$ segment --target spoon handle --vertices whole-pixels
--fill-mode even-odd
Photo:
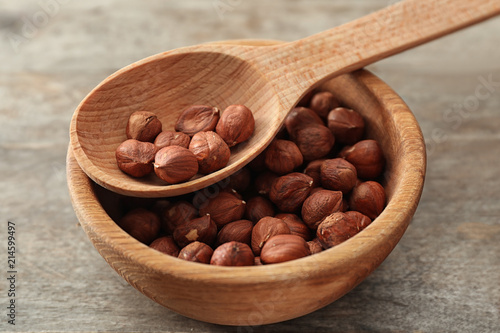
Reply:
[[[323,80],[364,67],[379,60],[398,53],[500,14],[500,0],[404,0],[386,8],[351,22],[297,41],[274,47],[267,52],[261,49],[259,57],[255,58],[264,69],[270,80],[277,84],[277,91],[280,95],[285,108],[289,108],[313,85]]]

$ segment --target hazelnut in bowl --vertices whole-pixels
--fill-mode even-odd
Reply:
[[[226,325],[259,325],[279,322],[302,316],[326,306],[343,296],[359,284],[379,266],[401,239],[417,207],[423,188],[426,164],[425,145],[418,123],[406,105],[396,93],[376,76],[364,69],[330,79],[314,89],[333,95],[341,107],[358,111],[364,122],[365,146],[352,150],[351,133],[343,136],[345,142],[337,142],[326,150],[332,157],[328,163],[321,163],[322,174],[341,168],[340,179],[349,179],[350,185],[335,192],[315,187],[304,171],[309,162],[307,154],[304,160],[292,164],[290,176],[296,184],[311,184],[300,203],[294,204],[289,197],[271,200],[289,192],[261,194],[265,198],[246,202],[236,193],[215,186],[178,197],[161,199],[142,199],[123,196],[100,187],[83,172],[70,149],[67,156],[67,173],[69,190],[74,209],[82,227],[95,247],[112,268],[132,286],[159,304],[185,316],[207,322]],[[310,235],[303,224],[292,222],[283,223],[292,213],[300,210],[305,201],[315,199],[344,212],[347,205],[365,213],[362,218],[372,222],[360,232],[339,242],[326,233],[324,242],[315,242],[314,232]],[[335,221],[331,214],[325,223],[318,226],[315,216],[322,206],[303,213],[310,230],[319,232]],[[234,217],[215,213],[200,197],[211,198],[216,189],[225,199],[211,206],[218,208],[230,207]],[[188,222],[176,225],[162,213],[169,207],[183,206],[176,211]],[[383,153],[383,172],[375,162],[366,166],[366,162],[380,158],[370,151],[371,141],[377,142]],[[359,192],[380,191],[385,193],[385,205],[381,207],[378,199],[366,200]],[[323,107],[323,100],[315,100],[311,102],[326,121],[330,106]],[[273,238],[262,237],[266,222],[281,232]],[[227,182],[237,187],[244,183],[257,187],[259,180],[242,181],[235,176]],[[351,117],[350,113],[340,110],[332,126],[342,126],[341,117]],[[248,165],[250,177],[255,177],[259,157]],[[123,218],[132,211],[140,217],[130,224]],[[321,132],[316,128],[308,133],[296,132],[298,142],[302,142],[299,137]],[[249,213],[240,209],[242,204],[254,207]],[[280,182],[270,176],[267,182],[281,185],[286,179]],[[282,260],[284,247],[292,248],[284,254],[293,260]],[[355,171],[346,166],[344,159],[357,166]],[[236,234],[239,241],[224,242],[222,238],[230,240]],[[365,181],[378,172],[376,181]],[[331,177],[327,180],[335,185],[337,178]],[[352,180],[352,173],[357,171],[357,179]],[[305,152],[312,154],[315,150],[305,148]],[[274,244],[265,243],[268,239],[274,239]],[[325,142],[333,144],[327,134]],[[311,244],[307,248],[304,236]],[[357,152],[364,151],[362,159]],[[234,252],[242,255],[233,258]]]

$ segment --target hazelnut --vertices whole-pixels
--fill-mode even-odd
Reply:
[[[335,96],[331,93],[327,91],[323,91],[317,93],[313,95],[310,101],[309,108],[318,114],[321,118],[325,119],[328,115],[331,110],[340,106],[340,103]]]
[[[179,248],[175,242],[172,236],[164,236],[154,240],[149,246],[152,248],[165,254],[177,257],[179,253]]]
[[[220,117],[220,112],[218,108],[204,105],[193,105],[184,110],[179,117],[175,125],[175,130],[186,134],[192,137],[196,133],[204,131],[213,131],[215,128]]]
[[[229,105],[223,112],[215,129],[215,130],[230,148],[237,144],[248,140],[254,131],[255,123],[253,115],[250,109],[243,105]]]
[[[349,198],[349,206],[351,210],[357,211],[365,215],[372,220],[376,218],[384,209],[386,200],[385,191],[382,185],[377,182],[373,181],[367,181],[358,184],[354,188]]]
[[[334,135],[337,142],[342,144],[351,145],[361,140],[363,136],[365,126],[363,118],[359,113],[351,109],[339,107],[332,110],[328,113],[327,122],[328,127]]]
[[[298,210],[311,191],[313,179],[305,174],[294,172],[278,178],[273,182],[269,196],[270,200],[283,212],[294,212]]]
[[[246,202],[240,199],[232,193],[228,192],[221,192],[217,195],[207,200],[199,209],[200,215],[204,215],[209,214],[215,223],[220,227],[230,222],[234,221],[241,220],[245,212]]]
[[[186,134],[181,132],[169,131],[162,131],[158,135],[154,141],[154,145],[156,146],[158,150],[165,147],[174,145],[183,147],[188,149],[191,138]]]
[[[274,173],[282,175],[291,172],[298,167],[303,164],[303,158],[302,154],[300,150],[294,142],[287,140],[275,139],[269,146],[266,150],[265,157],[265,164],[268,169]]]
[[[356,167],[358,177],[364,179],[374,179],[382,173],[385,163],[384,157],[380,145],[374,140],[362,140],[349,147],[345,147],[339,154],[339,157],[344,158]]]
[[[320,170],[322,163],[326,160],[324,159],[318,159],[310,162],[309,162],[304,170],[304,173],[309,176],[313,179],[313,188],[319,187],[321,185]]]
[[[326,126],[320,125],[312,125],[308,126],[303,126],[295,130],[293,141],[295,142],[303,156],[304,160],[309,161],[319,159],[327,155],[332,149],[335,143],[335,139],[331,131]]]
[[[199,167],[199,172],[203,174],[207,174],[218,170],[226,166],[230,157],[230,149],[218,134],[212,131],[198,132],[193,136],[189,145],[189,149],[196,157]]]
[[[266,242],[262,249],[260,257],[263,264],[268,264],[279,263],[301,258],[311,254],[308,243],[300,236],[289,234],[280,234],[272,237]]]
[[[307,242],[310,250],[311,254],[314,254],[319,253],[323,251],[323,248],[318,238],[316,237],[312,240]]]
[[[266,171],[259,173],[256,177],[254,182],[254,186],[258,194],[265,196],[268,196],[271,190],[272,185],[273,183],[279,176],[274,173],[270,171]]]
[[[355,221],[350,217],[344,213],[340,212],[336,212],[326,217],[319,225],[317,229],[317,236],[323,248],[327,249],[337,245],[352,237],[357,234],[358,230]]]
[[[323,189],[316,192],[308,197],[304,202],[302,206],[302,217],[305,224],[310,228],[315,230],[323,219],[327,216],[335,212],[340,212],[342,205],[342,192],[338,191],[332,191]]]
[[[213,254],[211,259],[210,264],[214,265],[225,266],[250,266],[254,265],[255,259],[254,255],[250,247],[246,244],[234,241],[230,241],[232,242],[225,243],[216,248]]]
[[[163,229],[167,232],[171,234],[178,226],[191,220],[198,216],[198,210],[190,203],[186,201],[179,201],[166,208],[161,215],[163,225]]]
[[[232,241],[236,241],[250,245],[253,226],[253,222],[248,220],[238,220],[227,224],[222,227],[217,236],[217,240],[216,244],[219,245],[228,242]]]
[[[320,173],[321,183],[323,187],[327,189],[340,191],[344,194],[348,193],[355,185],[357,181],[357,171],[354,165],[345,160],[341,158],[336,158],[334,159],[328,159],[324,161],[320,168]]]
[[[155,158],[156,150],[154,144],[147,142],[143,142],[133,139],[129,139],[119,145],[116,150],[115,155],[118,167],[120,170],[129,175],[135,177],[142,177],[150,174],[153,170],[153,162]]]
[[[128,139],[135,139],[139,141],[149,142],[153,142],[158,134],[162,131],[162,124],[161,122],[154,113],[145,111],[136,111],[130,115],[126,128],[126,134]]]
[[[345,214],[347,215],[355,221],[358,231],[360,231],[367,227],[367,226],[372,222],[370,218],[363,214],[357,211],[346,211]]]
[[[243,192],[244,191],[249,187],[252,180],[252,176],[250,171],[248,167],[244,167],[225,179],[223,182],[224,184],[228,183],[223,187],[233,189],[239,192]]]
[[[252,231],[251,242],[251,247],[255,255],[260,255],[262,248],[268,239],[278,234],[290,234],[290,230],[286,223],[282,220],[277,218],[269,217],[265,217],[257,222]]]
[[[217,233],[217,227],[208,214],[207,215],[191,220],[186,223],[180,225],[174,230],[173,237],[176,242],[180,247],[184,247],[188,244],[195,241],[199,241],[205,243],[209,245],[213,243],[216,237]]]
[[[259,221],[262,218],[268,216],[274,216],[274,209],[273,205],[269,200],[264,197],[260,196],[256,196],[247,200],[246,208],[245,217],[255,223]]]
[[[189,261],[202,263],[209,264],[214,251],[210,246],[204,243],[197,241],[193,241],[195,242],[190,243],[180,250],[179,255],[178,253],[178,258]]]
[[[174,184],[189,180],[198,173],[198,163],[196,158],[190,150],[179,146],[169,146],[161,149],[156,153],[154,165],[154,170],[157,176],[163,180],[171,184]]]
[[[139,241],[147,245],[157,238],[160,231],[161,224],[160,220],[158,216],[152,212],[143,208],[137,208],[130,211],[121,218],[118,224],[123,230]]]
[[[311,232],[307,225],[300,219],[300,217],[295,214],[289,213],[280,213],[274,217],[281,219],[286,223],[290,230],[290,234],[299,236],[303,238],[307,241],[311,238]]]
[[[287,131],[291,138],[294,139],[296,130],[306,126],[317,125],[325,125],[322,119],[312,110],[308,108],[304,107],[294,107],[289,113],[285,119],[284,123]]]

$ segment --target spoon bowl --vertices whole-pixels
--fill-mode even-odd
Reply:
[[[139,196],[174,196],[200,189],[220,180],[243,166],[236,162],[246,158],[252,159],[264,149],[266,145],[275,135],[283,116],[278,112],[266,112],[266,110],[280,110],[279,100],[268,81],[246,62],[229,55],[206,52],[194,52],[171,55],[167,53],[156,55],[125,68],[111,76],[97,87],[92,92],[80,105],[72,122],[72,131],[77,134],[77,143],[73,147],[82,167],[91,178],[101,185],[118,193]],[[252,110],[256,121],[256,129],[251,139],[233,148],[230,160],[227,167],[204,177],[198,175],[186,183],[169,185],[154,175],[139,179],[135,179],[122,172],[117,166],[115,158],[116,147],[126,139],[125,129],[130,113],[141,110],[154,112],[161,121],[164,129],[173,129],[180,112],[190,105],[197,104],[215,105],[222,110],[230,104],[244,104]]]
[[[155,55],[128,66],[107,78],[88,95],[77,108],[71,123],[70,134],[71,146],[79,165],[89,177],[102,186],[121,194],[143,197],[165,197],[178,195],[201,189],[227,177],[245,165],[266,148],[280,128],[287,114],[306,92],[328,79],[363,67],[376,61],[489,18],[500,13],[500,3],[496,0],[405,0],[379,11],[346,24],[294,42],[263,46],[213,43],[178,49]],[[116,165],[115,148],[126,139],[125,129],[128,118],[134,111],[150,111],[157,114],[165,129],[172,129],[181,111],[192,104],[208,104],[222,109],[231,104],[244,104],[253,111],[256,130],[250,140],[234,148],[228,164],[225,168],[205,176],[195,176],[192,180],[179,184],[169,185],[154,177],[136,179],[123,174]]]

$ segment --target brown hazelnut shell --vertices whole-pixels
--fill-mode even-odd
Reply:
[[[238,192],[242,192],[248,189],[252,181],[252,176],[249,168],[244,167],[222,181],[220,181],[224,184],[224,188],[230,188],[235,190]]]
[[[154,213],[146,209],[142,208],[137,208],[130,211],[121,218],[118,223],[119,226],[133,237],[144,244],[148,245],[154,240],[158,237],[160,231],[161,225],[159,217]]]
[[[298,215],[291,213],[280,213],[274,217],[281,219],[286,223],[290,230],[290,234],[299,236],[303,238],[307,241],[311,238],[311,231],[309,228],[302,220]]]
[[[215,249],[211,259],[210,264],[214,265],[225,266],[253,266],[255,262],[255,257],[250,247],[246,244],[234,241],[230,241],[232,242],[225,243],[221,245]]]
[[[143,177],[153,172],[153,162],[155,158],[156,148],[151,142],[143,142],[133,139],[129,139],[120,144],[115,151],[115,155],[118,167],[122,171],[127,174],[134,177]]]
[[[251,247],[254,254],[258,256],[261,252],[262,247],[263,247],[267,240],[276,235],[281,234],[290,234],[290,230],[287,224],[281,219],[270,217],[264,217],[253,226],[251,241]]]
[[[373,181],[365,181],[367,182],[362,182],[355,186],[349,198],[349,206],[350,210],[357,211],[365,215],[373,221],[382,212],[385,207],[386,199],[385,191],[383,187],[380,183]]]
[[[218,134],[212,131],[205,131],[197,133],[193,136],[189,145],[189,149],[196,157],[199,167],[199,172],[203,174],[208,174],[223,168],[227,165],[230,157],[230,149]]]
[[[172,234],[177,227],[178,226],[187,222],[197,217],[198,215],[198,210],[191,203],[182,200],[174,203],[168,207],[162,212],[161,217],[163,228],[167,233]]]
[[[294,140],[296,130],[306,126],[317,125],[325,125],[324,121],[312,110],[306,107],[294,107],[288,114],[284,122],[287,131],[290,137]]]
[[[358,231],[355,221],[350,217],[344,213],[340,212],[336,212],[326,217],[319,225],[317,229],[317,236],[323,248],[327,249],[337,245],[356,235]]]
[[[230,148],[249,139],[254,132],[255,122],[253,115],[250,109],[243,105],[229,105],[223,112],[215,129],[215,130]]]
[[[164,236],[156,239],[149,245],[152,248],[165,254],[166,254],[177,257],[179,253],[179,248],[172,236]]]
[[[199,132],[206,131],[213,131],[215,128],[220,117],[220,112],[218,108],[205,105],[192,105],[185,109],[180,115],[176,122],[175,126],[175,130],[186,134],[192,137],[194,135]]]
[[[332,133],[325,125],[311,125],[309,126],[303,126],[300,128],[295,130],[293,140],[296,144],[301,152],[304,160],[309,161],[319,159],[325,157],[333,148],[335,141],[334,135]]]
[[[245,212],[246,206],[246,202],[242,200],[233,194],[229,192],[221,192],[215,196],[209,199],[200,206],[199,211],[199,215],[204,215],[209,214],[215,223],[220,227],[230,222],[240,220],[242,219]]]
[[[312,96],[310,101],[309,108],[318,114],[322,119],[326,118],[331,110],[340,106],[340,102],[338,100],[331,92],[326,91],[322,91],[316,93]]]
[[[154,141],[154,144],[158,150],[165,147],[174,145],[183,147],[188,149],[191,138],[186,134],[181,132],[169,131],[162,131],[158,135]]]
[[[204,243],[197,241],[193,241],[195,242],[190,243],[180,250],[179,255],[178,253],[178,258],[189,261],[194,262],[209,264],[214,251],[210,246]]]
[[[229,223],[223,226],[218,233],[217,236],[216,246],[227,242],[234,241],[244,243],[250,245],[251,241],[252,230],[254,225],[252,221],[248,220],[237,220]]]
[[[126,134],[128,139],[135,139],[139,141],[148,142],[153,142],[158,134],[162,131],[162,124],[161,122],[154,113],[146,111],[136,111],[130,115],[126,128]]]
[[[334,135],[337,142],[346,145],[351,145],[361,140],[364,133],[365,126],[363,117],[357,112],[351,109],[342,107],[339,107],[332,110],[328,113],[327,122],[328,127]]]
[[[356,167],[358,177],[367,180],[373,180],[382,174],[385,165],[385,161],[382,150],[377,141],[369,139],[360,141],[349,147],[348,146],[341,150],[338,157],[344,158]]]
[[[355,221],[356,221],[356,225],[359,232],[360,231],[367,227],[372,221],[369,217],[357,211],[346,211],[345,214],[347,215]]]
[[[272,237],[266,242],[261,251],[260,258],[263,264],[270,264],[284,262],[301,258],[311,254],[308,243],[300,236],[289,234],[280,234]]]
[[[302,218],[305,224],[310,228],[314,230],[318,227],[319,223],[327,216],[333,213],[341,210],[343,202],[342,201],[343,197],[342,192],[322,189],[316,192],[308,197],[304,202],[302,206]]]
[[[323,162],[320,168],[320,174],[321,184],[324,188],[337,191],[341,191],[344,195],[353,189],[357,181],[357,170],[354,165],[345,160],[341,158],[336,158],[334,159],[328,159]]]
[[[265,165],[270,171],[280,175],[286,174],[291,172],[304,163],[302,154],[297,146],[294,142],[287,140],[275,139],[268,147],[265,152]]]
[[[311,190],[313,182],[312,178],[302,173],[294,172],[278,178],[273,182],[269,196],[270,200],[283,212],[294,212],[300,209],[302,204],[309,194]]]
[[[186,223],[180,225],[174,230],[173,237],[176,242],[180,247],[184,247],[188,244],[195,241],[199,241],[210,245],[214,243],[217,233],[217,227],[208,214],[207,215],[191,220]]]
[[[190,179],[198,173],[198,162],[196,156],[188,149],[178,146],[169,146],[161,149],[155,154],[154,170],[157,176],[163,180],[171,184],[174,184],[186,181]]]

